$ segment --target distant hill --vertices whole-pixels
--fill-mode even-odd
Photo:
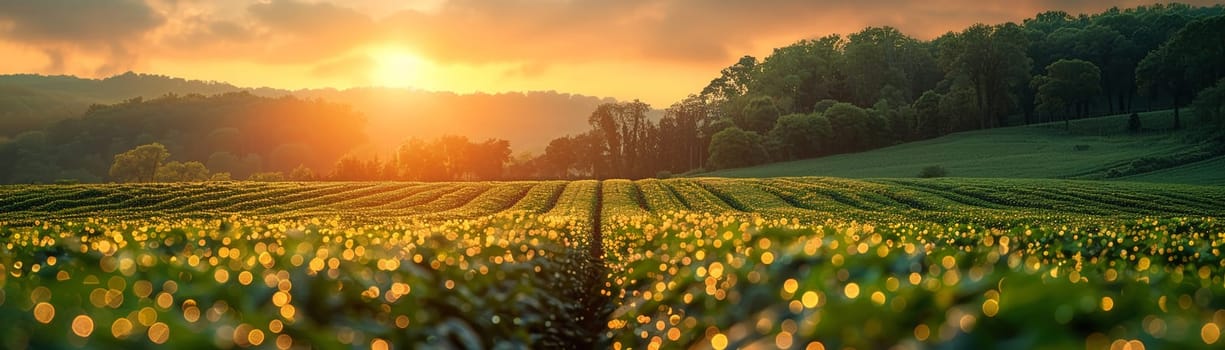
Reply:
[[[1060,178],[1103,179],[1111,177],[1113,171],[1125,170],[1144,159],[1164,159],[1202,152],[1201,145],[1188,138],[1193,131],[1160,131],[1170,127],[1172,118],[1169,111],[1141,113],[1142,124],[1148,131],[1134,135],[1125,131],[1127,117],[1121,115],[1072,121],[1069,130],[1064,130],[1063,122],[956,133],[933,139],[902,144],[870,151],[710,172],[700,176],[741,177],[826,176],[854,178],[895,178],[916,177],[924,167],[941,166],[953,177],[1008,178]],[[1118,177],[1118,180],[1202,184],[1225,184],[1225,176],[1219,172],[1225,161],[1214,159],[1149,173]],[[1170,172],[1158,177],[1158,172]]]
[[[224,82],[202,81],[130,72],[103,79],[88,79],[69,76],[49,76],[28,74],[0,75],[0,140],[13,137],[22,132],[39,129],[57,121],[80,116],[93,104],[113,104],[137,97],[149,99],[171,94],[183,95],[192,94],[212,95],[246,90],[257,96],[274,97],[289,95],[311,99],[317,98],[348,105],[367,116],[366,129],[370,143],[363,147],[364,151],[385,152],[410,137],[431,138],[446,134],[463,135],[475,140],[498,138],[509,140],[516,151],[541,151],[551,139],[588,130],[587,117],[596,106],[613,99],[553,92],[502,93],[498,94],[461,94],[392,88],[320,89],[291,91],[278,89],[238,87]]]
[[[151,98],[165,95],[169,93],[210,95],[244,90],[229,84],[215,82],[195,81],[156,75],[136,74],[130,72],[102,79],[85,79],[72,76],[49,76],[30,74],[0,75],[0,136],[12,137],[23,132],[42,128],[57,121],[80,116],[93,104],[113,104],[135,97]],[[264,94],[270,94],[274,91],[259,91]]]
[[[612,99],[553,92],[540,92],[485,94],[461,94],[385,88],[357,88],[344,90],[325,89],[295,91],[294,95],[305,98],[317,98],[350,105],[367,116],[368,122],[367,129],[372,149],[380,151],[390,149],[410,137],[431,138],[446,134],[465,136],[473,140],[495,138],[508,140],[515,151],[541,153],[551,139],[571,134],[578,134],[589,130],[588,116],[602,103],[616,101]]]

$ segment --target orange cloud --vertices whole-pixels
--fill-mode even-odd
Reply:
[[[480,91],[547,89],[593,94],[611,94],[621,99],[642,98],[661,106],[698,89],[743,54],[766,56],[772,49],[800,39],[855,32],[866,26],[893,26],[910,35],[926,39],[976,23],[1019,21],[1047,9],[1095,13],[1112,6],[1132,7],[1152,0],[1011,1],[937,0],[923,2],[888,0],[850,2],[799,0],[718,1],[706,0],[418,0],[414,1],[218,0],[0,0],[0,51],[19,47],[23,52],[0,52],[22,60],[0,68],[0,73],[35,72],[96,76],[122,71],[171,67],[176,70],[151,72],[214,80],[253,81],[284,88],[301,88],[341,82],[356,85],[370,83],[371,52],[387,46],[410,51],[432,63],[430,79],[422,79],[423,88]],[[267,67],[250,71],[231,71],[229,67]],[[1194,4],[1209,4],[1213,1],[1195,0]],[[204,72],[221,76],[198,76]]]

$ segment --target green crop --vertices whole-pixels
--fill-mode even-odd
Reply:
[[[246,183],[5,186],[0,193],[0,348],[124,347],[223,348],[423,348],[792,348],[796,349],[955,348],[1218,348],[1225,321],[1225,205],[1225,187],[1048,180],[921,179],[850,180],[829,178],[701,179],[452,183]]]

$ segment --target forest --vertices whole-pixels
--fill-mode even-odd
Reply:
[[[778,48],[765,59],[746,56],[720,72],[705,88],[665,109],[665,117],[653,122],[641,112],[650,108],[638,101],[601,106],[589,117],[593,128],[587,133],[554,140],[540,158],[542,177],[643,178],[861,151],[963,131],[1173,108],[1174,128],[1190,123],[1213,126],[1202,137],[1207,142],[1220,142],[1225,70],[1225,21],[1222,6],[1201,7],[1173,4],[1110,10],[1090,15],[1073,15],[1058,11],[1043,12],[1021,23],[979,24],[926,41],[917,40],[891,27],[871,27],[846,36],[831,35]],[[1192,102],[1197,117],[1186,121],[1179,111]],[[1119,125],[1120,129],[1146,130],[1142,125]]]
[[[892,27],[870,27],[845,36],[835,34],[796,42],[761,59],[747,55],[721,71],[706,87],[660,111],[641,101],[604,102],[584,117],[591,129],[551,140],[541,153],[512,153],[516,146],[501,138],[469,140],[466,136],[404,137],[401,146],[377,156],[352,152],[368,140],[366,116],[345,105],[317,98],[268,97],[242,92],[134,97],[117,104],[93,104],[82,116],[24,126],[32,129],[0,142],[0,166],[12,170],[0,175],[2,183],[154,181],[164,159],[177,168],[194,161],[207,169],[190,179],[403,180],[638,178],[659,177],[861,151],[963,131],[1173,108],[1174,127],[1204,129],[1204,142],[1219,142],[1225,96],[1225,7],[1172,4],[1144,6],[1077,15],[1056,11],[1044,12],[1018,23],[978,24],[928,40],[918,40]],[[155,162],[149,176],[117,177],[110,173],[125,152],[153,143],[162,146],[167,155]],[[1153,131],[1141,125],[1118,125],[1138,132]],[[1179,112],[1190,105],[1194,113]]]

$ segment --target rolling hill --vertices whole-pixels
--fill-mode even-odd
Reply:
[[[701,176],[736,177],[826,176],[854,178],[898,178],[915,177],[923,167],[940,166],[947,170],[949,176],[991,178],[1060,178],[1105,179],[1110,169],[1124,167],[1141,158],[1157,158],[1196,152],[1199,147],[1191,131],[1166,131],[1172,122],[1171,111],[1157,111],[1140,114],[1145,131],[1133,134],[1125,130],[1127,116],[1121,115],[1083,119],[1071,122],[1067,131],[1061,122],[956,133],[933,139],[902,144],[870,151],[709,172]],[[1220,170],[1225,161],[1216,159],[1146,174],[1117,178],[1130,181],[1165,182],[1200,184],[1219,184],[1223,182]]]
[[[168,94],[192,94],[213,95],[247,90],[255,95],[267,97],[294,96],[306,99],[320,99],[348,105],[366,116],[366,130],[370,143],[359,151],[363,153],[387,152],[410,137],[433,138],[444,135],[463,135],[475,140],[497,138],[509,140],[516,151],[541,152],[549,141],[557,137],[584,132],[589,128],[587,117],[599,104],[615,101],[611,99],[549,91],[485,94],[463,94],[392,88],[378,88],[283,90],[279,89],[238,87],[224,82],[203,81],[129,72],[104,79],[88,79],[69,76],[50,76],[30,74],[0,75],[0,139],[13,138],[22,132],[41,129],[57,121],[81,116],[93,104],[112,104],[139,97],[150,100]]]

